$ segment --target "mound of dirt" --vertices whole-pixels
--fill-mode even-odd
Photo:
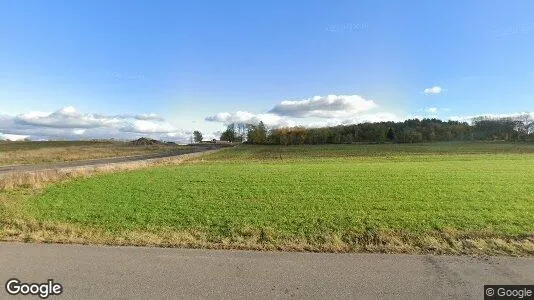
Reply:
[[[158,140],[152,139],[151,139],[143,137],[141,138],[140,138],[131,142],[132,144],[137,145],[154,145],[160,144],[164,143]]]

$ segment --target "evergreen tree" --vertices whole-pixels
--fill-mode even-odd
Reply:
[[[387,138],[388,140],[393,141],[395,140],[395,133],[392,128],[393,127],[390,127],[387,133]]]
[[[199,131],[197,130],[193,132],[194,138],[195,143],[199,143],[202,142],[202,137],[203,139],[202,133]]]

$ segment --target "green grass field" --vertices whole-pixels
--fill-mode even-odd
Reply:
[[[92,242],[152,245],[326,251],[359,251],[508,254],[517,255],[534,254],[534,145],[491,143],[438,143],[440,144],[396,145],[263,146],[242,146],[224,150],[182,165],[151,168],[144,170],[101,175],[52,185],[35,195],[21,198],[19,209],[21,218],[34,221],[36,229],[72,226],[68,231],[79,242]],[[12,221],[6,227],[14,232]],[[47,241],[54,241],[52,233]]]

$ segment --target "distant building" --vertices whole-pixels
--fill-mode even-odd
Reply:
[[[216,144],[231,144],[231,142],[218,140],[217,139],[213,139],[211,140],[203,141],[200,143]]]

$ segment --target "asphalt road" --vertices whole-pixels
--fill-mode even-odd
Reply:
[[[131,156],[107,158],[102,159],[84,160],[65,162],[61,162],[45,164],[37,164],[0,166],[0,177],[4,176],[10,173],[23,172],[27,172],[58,169],[75,168],[91,166],[98,166],[112,164],[126,163],[135,161],[150,160],[177,156],[192,153],[202,152],[210,150],[219,149],[220,147],[216,145],[211,146],[203,146],[193,147],[190,149],[179,150],[170,152]]]
[[[24,282],[45,282],[49,278],[63,285],[64,293],[58,298],[81,299],[101,299],[120,298],[125,299],[174,298],[245,299],[302,298],[413,299],[483,299],[483,284],[534,284],[534,258],[485,258],[413,255],[294,253],[208,250],[131,247],[113,247],[45,244],[0,243],[0,280],[4,286],[8,279],[15,277]],[[3,286],[0,296],[3,300],[9,296]]]

